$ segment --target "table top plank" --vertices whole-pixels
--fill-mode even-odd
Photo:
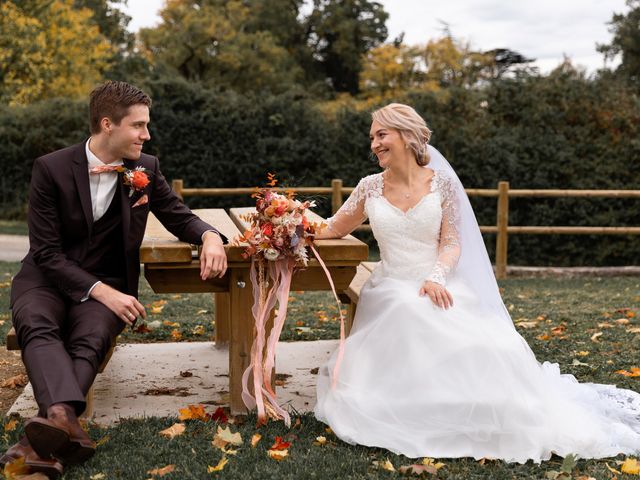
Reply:
[[[140,261],[145,264],[160,263],[172,263],[191,262],[193,255],[193,248],[190,244],[180,241],[164,227],[154,215],[149,214],[144,238],[140,248]],[[231,241],[240,233],[236,226],[224,209],[197,209],[192,211],[203,220],[216,228]],[[239,247],[226,246],[228,257],[230,249],[240,251]]]

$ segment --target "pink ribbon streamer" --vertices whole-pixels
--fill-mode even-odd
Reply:
[[[334,366],[332,378],[332,389],[336,388],[340,366],[343,359],[345,347],[345,330],[344,317],[342,313],[341,306],[333,281],[330,273],[328,269],[313,245],[310,247],[319,263],[323,269],[327,277],[337,304],[340,317],[340,340],[336,362]]]
[[[252,308],[252,312],[255,322],[255,337],[251,349],[250,364],[243,374],[242,379],[242,398],[248,409],[257,408],[258,425],[266,424],[267,418],[267,411],[271,410],[278,418],[282,418],[288,428],[291,423],[289,414],[277,402],[276,394],[271,385],[271,377],[275,364],[276,347],[286,319],[290,289],[295,263],[291,260],[285,259],[267,263],[271,285],[265,299],[261,298],[263,289],[262,282],[267,282],[266,275],[259,278],[256,271],[259,260],[252,259],[250,277],[253,290],[254,302]],[[330,285],[337,304],[341,322],[340,331],[340,341],[337,359],[333,372],[332,388],[336,387],[339,369],[344,355],[345,331],[344,317],[342,313],[341,306],[330,272],[312,244],[311,249],[326,275]],[[275,306],[277,300],[279,306],[270,335],[265,342],[266,324],[270,313]],[[253,372],[253,396],[249,389],[249,376]]]

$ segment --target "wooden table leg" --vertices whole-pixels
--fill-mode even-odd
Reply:
[[[214,293],[215,313],[215,341],[216,347],[223,347],[228,346],[230,334],[230,294],[225,292],[223,293]]]
[[[229,355],[230,410],[232,415],[247,413],[241,397],[242,387],[242,375],[249,365],[253,334],[254,323],[251,309],[253,302],[252,288],[248,268],[233,268],[228,274],[230,275],[229,294],[230,324]]]

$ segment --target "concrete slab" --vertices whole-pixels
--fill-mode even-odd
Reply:
[[[12,235],[0,234],[0,261],[18,261],[22,260],[29,250],[29,241],[28,236],[18,235]]]
[[[188,343],[119,344],[105,371],[99,375],[94,385],[94,421],[103,424],[115,423],[119,418],[154,416],[176,416],[180,408],[199,403],[212,406],[207,409],[212,411],[218,406],[228,406],[229,400],[228,385],[228,352],[226,348],[217,348],[213,342]],[[285,383],[276,389],[280,403],[301,412],[309,411],[314,407],[316,376],[309,371],[323,364],[337,346],[338,340],[326,340],[309,342],[282,342],[278,345],[276,370]],[[35,415],[37,410],[30,383],[8,412],[28,418]]]

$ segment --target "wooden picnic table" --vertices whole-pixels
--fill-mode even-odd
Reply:
[[[230,408],[233,415],[247,412],[241,398],[241,377],[248,365],[254,332],[254,321],[251,311],[253,300],[252,288],[249,276],[250,260],[242,257],[243,246],[225,245],[229,267],[224,277],[202,281],[199,276],[199,264],[196,247],[178,240],[164,228],[154,216],[150,214],[140,252],[140,260],[144,267],[144,274],[155,293],[185,293],[212,292],[215,298],[216,345],[229,347],[229,376]],[[318,240],[314,245],[331,273],[337,292],[341,294],[347,290],[360,262],[367,260],[368,246],[351,235],[342,239]],[[193,211],[202,219],[215,227],[231,241],[247,228],[247,222],[240,216],[255,210],[250,208],[231,208],[228,214],[224,209],[201,209]],[[295,291],[331,290],[320,264],[313,258],[306,267],[294,273],[291,289]],[[311,221],[320,221],[321,217],[310,211],[309,217]]]

